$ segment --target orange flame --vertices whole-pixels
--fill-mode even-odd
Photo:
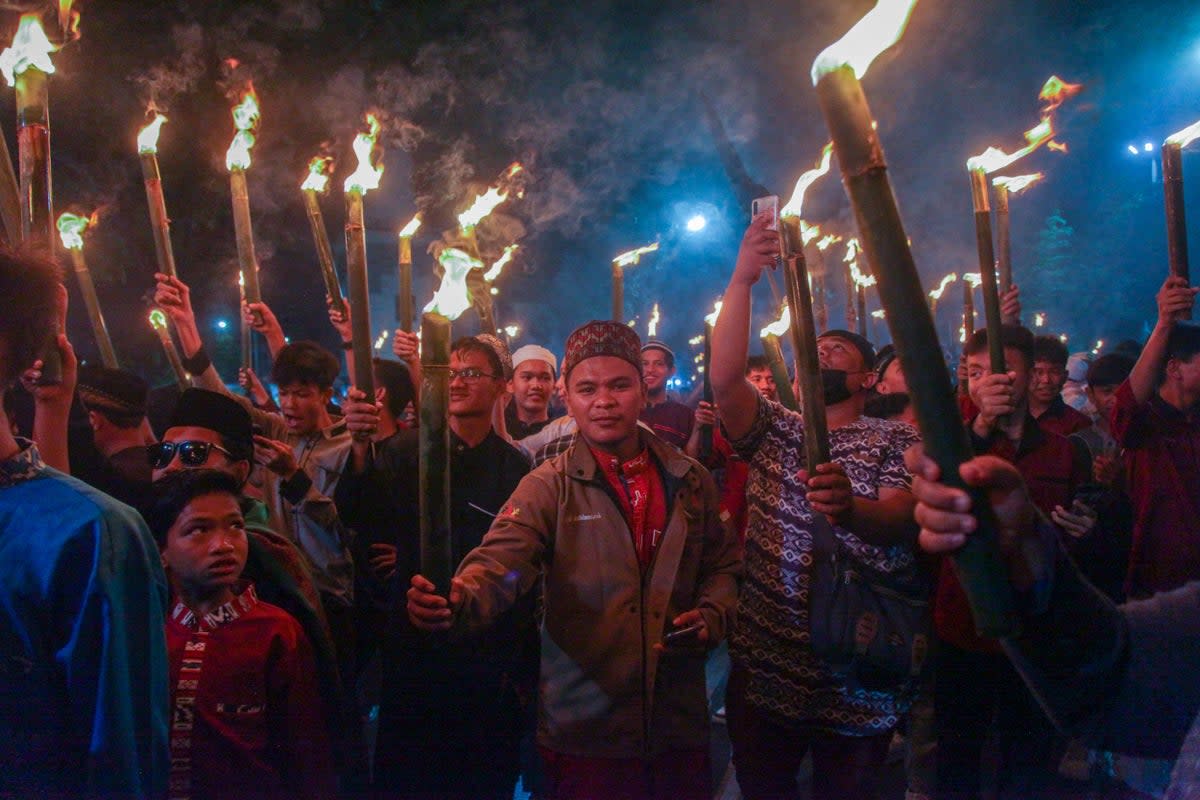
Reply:
[[[958,278],[957,273],[951,273],[943,277],[939,285],[936,289],[930,291],[929,295],[932,300],[937,301],[941,298],[950,283],[955,282]]]
[[[648,321],[647,330],[648,336],[652,338],[657,336],[657,327],[660,320],[660,313],[658,303],[654,303],[651,315]]]
[[[166,116],[156,111],[154,119],[141,129],[137,137],[138,153],[144,153],[155,154],[157,151],[157,145],[163,124],[168,121]]]
[[[639,264],[643,255],[657,251],[660,243],[656,242],[649,245],[644,246],[628,251],[617,256],[613,259],[613,263],[619,267],[625,267]]]
[[[460,227],[463,231],[468,231],[476,226],[499,206],[507,200],[510,194],[508,184],[525,168],[518,162],[513,162],[501,176],[498,185],[490,187],[484,194],[477,196],[471,206],[458,217]],[[523,197],[523,191],[518,190],[517,197]]]
[[[842,241],[842,237],[832,234],[828,234],[818,241],[816,245],[819,251],[824,252],[833,244]]]
[[[839,40],[822,51],[814,61],[811,74],[814,85],[826,74],[847,65],[859,80],[865,75],[872,62],[883,52],[898,42],[903,34],[917,0],[878,0],[876,6],[864,16]]]
[[[886,313],[884,309],[880,309],[871,312],[871,315],[873,318],[882,319],[886,318]]]
[[[1024,133],[1026,145],[1010,155],[995,147],[990,147],[981,154],[968,159],[967,166],[969,170],[990,174],[1008,166],[1045,145],[1058,152],[1065,152],[1067,148],[1065,144],[1052,141],[1055,135],[1053,120],[1053,114],[1066,99],[1082,91],[1082,84],[1067,84],[1056,76],[1052,76],[1046,81],[1038,97],[1047,104],[1042,108],[1040,123]]]
[[[765,327],[760,330],[760,338],[764,338],[770,335],[781,337],[786,334],[791,325],[790,307],[785,304],[782,307],[779,319],[775,322]]]
[[[1000,176],[993,178],[992,184],[997,187],[1002,187],[1006,189],[1010,195],[1015,195],[1044,178],[1044,174],[1040,172],[1036,173],[1012,177]]]
[[[1191,142],[1200,137],[1200,121],[1199,121],[1177,132],[1166,139],[1165,144],[1176,145],[1182,148],[1188,146]]]
[[[831,141],[823,148],[821,157],[816,167],[803,173],[797,181],[792,197],[779,213],[781,217],[792,216],[801,217],[804,198],[807,191],[815,181],[828,173],[830,169],[833,146]]]
[[[489,269],[484,275],[484,280],[490,283],[495,281],[500,275],[503,269],[512,259],[515,251],[519,249],[519,244],[513,244],[506,247],[500,257],[493,263]]]
[[[723,305],[723,300],[719,300],[714,303],[714,308],[713,312],[705,316],[705,322],[710,326],[714,328],[716,324]]]
[[[819,225],[810,225],[801,219],[800,224],[802,244],[806,246],[811,243],[821,235],[821,230]]]
[[[47,74],[55,73],[55,68],[49,56],[58,49],[49,41],[41,24],[38,13],[29,13],[21,16],[18,29],[15,35],[11,46],[0,53],[0,71],[4,74],[9,86],[15,86],[16,77],[29,69],[37,69]]]
[[[377,117],[369,112],[366,116],[368,131],[358,133],[353,143],[353,150],[358,160],[357,170],[345,179],[344,186],[345,193],[356,192],[363,194],[372,189],[378,188],[384,169],[382,163],[372,164],[372,156],[381,127]]]
[[[256,93],[251,85],[244,96],[242,102],[233,108],[232,113],[235,125],[235,134],[226,155],[227,170],[246,169],[251,165],[250,150],[255,144],[255,130],[260,118],[260,111]]]
[[[471,306],[470,294],[466,280],[468,274],[472,269],[481,268],[483,263],[458,248],[445,248],[438,254],[438,260],[444,271],[442,281],[430,302],[422,309],[426,313],[436,313],[452,321],[456,319]]]
[[[64,249],[69,250],[83,250],[83,233],[90,227],[95,226],[98,222],[99,209],[92,213],[89,217],[81,216],[66,212],[60,215],[56,223]]]
[[[405,227],[400,230],[399,236],[409,238],[413,237],[421,225],[421,220],[419,212],[411,219]]]
[[[312,159],[308,166],[308,172],[305,179],[301,185],[301,190],[324,193],[328,186],[330,169],[332,165],[332,157],[318,156]]]
[[[962,277],[965,282],[969,283],[972,288],[978,288],[982,283],[982,278],[981,273],[964,273]]]

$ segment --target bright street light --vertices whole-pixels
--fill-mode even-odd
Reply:
[[[705,228],[707,224],[707,219],[702,214],[696,214],[687,220],[686,227],[689,232],[698,232]]]

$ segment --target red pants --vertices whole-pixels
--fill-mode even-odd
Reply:
[[[707,750],[681,751],[662,755],[648,761],[639,759],[595,758],[558,753],[538,745],[545,769],[546,797],[550,800],[667,800],[708,800],[712,797],[710,757]]]
[[[866,737],[843,736],[817,729],[784,726],[766,717],[745,700],[745,677],[735,664],[730,678],[726,698],[727,725],[732,746],[732,757],[741,794],[747,800],[793,800],[798,797],[797,774],[803,758],[811,747],[813,757],[813,800],[873,800],[878,776],[886,758],[892,732]]]

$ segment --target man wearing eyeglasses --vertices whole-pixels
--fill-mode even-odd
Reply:
[[[523,704],[531,688],[536,662],[536,641],[531,598],[487,635],[468,644],[454,644],[418,635],[404,613],[403,593],[409,576],[419,571],[418,431],[401,430],[383,444],[375,480],[382,480],[396,500],[395,546],[373,545],[372,566],[380,577],[390,580],[393,597],[388,635],[382,645],[383,692],[376,749],[375,787],[405,796],[451,798],[511,798],[519,770]],[[529,467],[527,458],[495,432],[492,423],[494,405],[505,389],[504,367],[498,352],[481,337],[465,337],[453,342],[450,356],[448,422],[450,434],[451,512],[454,559],[462,559],[480,540]]]

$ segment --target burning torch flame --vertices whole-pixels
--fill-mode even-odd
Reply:
[[[702,343],[704,338],[703,335],[698,335],[688,340],[688,344],[692,346],[697,346]]]
[[[844,66],[849,66],[857,78],[861,79],[877,56],[898,42],[903,34],[917,0],[879,0],[874,8],[869,12],[839,40],[822,51],[814,61],[811,74],[814,85],[826,74]]]
[[[84,217],[69,213],[62,213],[56,223],[64,249],[72,250],[83,250],[83,240],[82,235],[87,228],[97,222],[95,213],[90,217]]]
[[[995,177],[992,182],[994,186],[1005,188],[1010,195],[1015,195],[1044,178],[1044,174],[1040,172],[1036,173],[1011,177],[1001,176]]]
[[[930,291],[929,295],[932,300],[937,301],[941,298],[950,283],[955,282],[958,278],[957,273],[950,273],[942,278],[941,282],[936,289]]]
[[[800,223],[802,244],[806,246],[813,242],[821,233],[819,225],[810,225],[801,219]]]
[[[465,230],[475,227],[497,207],[508,199],[508,195],[495,187],[491,187],[483,195],[479,195],[470,207],[458,216],[458,220],[461,228]]]
[[[714,309],[712,313],[705,316],[705,322],[711,327],[715,328],[723,304],[723,300],[719,300],[714,303]]]
[[[971,285],[972,289],[977,288],[981,285],[982,281],[981,273],[964,273],[963,280]]]
[[[819,251],[824,252],[833,244],[842,241],[842,237],[832,234],[828,234],[818,241],[816,245]]]
[[[830,169],[833,146],[831,141],[823,148],[821,157],[816,167],[803,173],[797,181],[792,197],[787,204],[779,212],[781,217],[792,216],[801,217],[804,198],[807,191],[815,181],[828,173]]]
[[[872,275],[867,275],[860,271],[858,264],[858,256],[860,252],[860,244],[858,238],[851,238],[847,244],[847,252],[843,262],[849,264],[851,277],[855,285],[865,288],[872,286],[876,284],[876,278]]]
[[[353,150],[358,160],[358,168],[344,181],[344,191],[349,192],[356,192],[363,194],[372,189],[378,188],[384,170],[381,162],[372,166],[371,159],[380,130],[380,124],[375,115],[368,113],[366,117],[368,128],[368,132],[360,132],[356,137],[353,144]]]
[[[1188,146],[1191,142],[1200,137],[1200,121],[1198,121],[1172,135],[1165,140],[1166,144],[1176,145],[1182,148]]]
[[[871,312],[871,317],[878,319],[883,319],[886,317],[886,313],[884,309],[879,309]]]
[[[142,128],[137,137],[138,153],[156,154],[157,150],[157,143],[163,124],[168,121],[167,117],[161,114],[156,112],[154,119],[144,127]]]
[[[148,319],[152,327],[158,331],[163,331],[167,329],[167,319],[165,313],[159,309],[154,309],[148,314]]]
[[[234,107],[232,111],[236,131],[226,155],[227,170],[246,169],[251,165],[250,150],[255,144],[254,130],[258,124],[260,113],[256,94],[251,86],[240,104]]]
[[[456,248],[444,248],[439,255],[438,259],[444,270],[442,281],[429,304],[422,310],[426,313],[436,313],[452,321],[456,319],[471,306],[470,294],[467,287],[466,278],[470,270],[483,267],[482,263],[465,252]]]
[[[657,327],[660,320],[660,313],[658,304],[655,302],[648,324],[648,337],[655,337],[657,334]]]
[[[495,281],[500,275],[504,267],[512,260],[513,254],[520,246],[516,244],[512,244],[505,248],[502,255],[492,265],[484,275],[484,280],[490,283]]]
[[[507,326],[503,329],[506,335],[510,338],[515,338],[520,332],[520,326],[514,324]]]
[[[37,69],[47,74],[55,73],[55,68],[50,59],[50,54],[58,49],[48,39],[40,22],[39,14],[31,13],[22,16],[11,46],[0,53],[0,68],[10,86],[14,86],[16,76],[31,68]]]
[[[318,193],[324,193],[328,187],[329,179],[328,173],[332,163],[332,158],[323,156],[313,157],[308,166],[308,173],[300,188],[305,191],[312,191]]]
[[[1050,76],[1039,93],[1039,99],[1047,103],[1042,109],[1040,123],[1023,134],[1027,144],[1010,155],[996,147],[990,147],[982,154],[968,159],[967,166],[969,170],[980,170],[986,174],[990,174],[1006,167],[1036,150],[1044,144],[1057,151],[1065,152],[1066,145],[1051,141],[1055,137],[1052,113],[1068,98],[1082,91],[1082,85],[1066,83],[1056,76]]]
[[[613,259],[613,263],[620,267],[632,266],[640,263],[641,257],[646,254],[657,251],[660,243],[656,242],[649,245],[643,246],[619,255]]]
[[[779,319],[775,322],[761,329],[760,334],[760,338],[764,338],[769,335],[781,337],[785,335],[791,326],[791,321],[790,308],[784,304]]]
[[[1034,321],[1035,327],[1044,327],[1046,319],[1046,315],[1042,312],[1038,312],[1035,314]]]
[[[409,238],[413,237],[421,225],[421,219],[419,213],[413,217],[403,229],[399,232],[399,236]]]

